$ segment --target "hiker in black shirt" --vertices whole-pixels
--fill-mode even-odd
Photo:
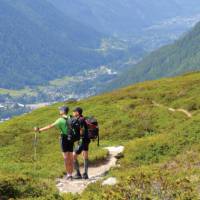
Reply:
[[[82,108],[78,107],[73,110],[73,116],[77,118],[79,122],[80,128],[80,134],[81,138],[78,145],[75,149],[74,154],[74,167],[76,171],[76,175],[74,177],[75,179],[79,179],[83,178],[84,179],[88,179],[88,152],[89,148],[90,140],[88,137],[88,129],[87,124],[82,114],[83,112]],[[82,153],[84,161],[84,172],[82,176],[81,175],[79,165],[79,163],[77,159],[79,157],[77,156],[81,154]]]

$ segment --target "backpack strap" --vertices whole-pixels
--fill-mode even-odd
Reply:
[[[81,125],[80,123],[80,119],[81,121],[82,119],[87,126],[86,120],[84,116],[79,116],[81,117],[77,118],[77,120],[79,123],[79,125]],[[84,133],[85,131],[85,125],[84,127]]]
[[[66,121],[66,125],[68,128],[68,132],[71,128],[72,130],[71,123],[70,125],[69,120],[72,118],[69,116],[66,117],[68,118],[64,117],[62,118]]]

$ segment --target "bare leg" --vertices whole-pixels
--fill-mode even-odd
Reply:
[[[73,153],[71,152],[65,152],[64,154],[63,152],[64,161],[67,174],[70,175],[73,173]]]
[[[88,159],[89,155],[88,157],[88,151],[84,151],[82,152],[83,158],[84,159]]]
[[[88,174],[88,167],[89,163],[88,158],[88,151],[83,151],[82,153],[84,161],[84,173],[87,174]]]
[[[68,166],[67,157],[67,153],[63,153],[64,163],[66,171],[68,174],[68,169],[67,164]]]
[[[80,175],[80,169],[78,159],[78,155],[74,152],[73,156],[74,168],[76,171],[77,175]]]
[[[73,171],[73,153],[71,152],[69,152],[68,155],[69,164],[68,165],[69,174],[72,175]]]
[[[78,156],[74,151],[73,155],[73,159],[76,160],[77,160]]]

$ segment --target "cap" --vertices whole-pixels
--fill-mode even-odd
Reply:
[[[81,107],[77,107],[72,111],[77,112],[81,115],[83,113],[83,109]]]
[[[63,107],[59,107],[59,110],[67,114],[69,112],[69,108],[66,106],[61,106]]]

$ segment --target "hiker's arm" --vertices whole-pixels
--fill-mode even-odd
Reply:
[[[42,132],[46,131],[56,126],[53,124],[47,126],[46,127],[40,128],[35,128],[35,131]]]
[[[42,132],[46,131],[55,127],[59,127],[60,121],[61,119],[60,118],[58,119],[53,123],[45,127],[41,128],[36,128],[38,129],[34,131]]]
[[[49,125],[45,127],[39,129],[39,132],[47,131],[47,130],[51,129],[56,125],[52,124],[50,125]]]

